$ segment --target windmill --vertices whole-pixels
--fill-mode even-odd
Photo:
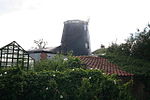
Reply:
[[[69,20],[64,22],[64,26],[63,33],[61,41],[61,48],[63,53],[66,53],[71,51],[72,53],[73,51],[73,55],[78,55],[76,56],[83,55],[89,55],[91,52],[90,44],[90,40],[88,28],[89,18],[87,21],[75,20]]]

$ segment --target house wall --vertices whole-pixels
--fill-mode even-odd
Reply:
[[[34,61],[38,61],[42,59],[50,59],[56,55],[57,54],[47,53],[30,53],[30,56],[36,60]]]

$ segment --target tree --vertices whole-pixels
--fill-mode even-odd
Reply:
[[[149,53],[150,49],[150,24],[148,24],[141,32],[138,28],[137,31],[137,32],[131,34],[131,35],[126,41],[126,43],[123,43],[119,45],[114,43],[112,43],[112,45],[108,48],[108,52],[119,54],[127,56],[131,56],[142,59],[149,60],[150,60],[150,51]]]
[[[38,40],[34,40],[34,42],[37,46],[39,49],[46,48],[47,42],[47,41],[42,40],[44,39],[40,39]]]
[[[150,49],[150,24],[148,24],[141,32],[138,28],[137,33],[136,31],[134,38],[132,35],[129,40],[129,41],[126,42],[129,43],[130,41],[131,45],[131,49],[130,47],[131,53],[134,57],[145,59],[148,60],[150,60],[150,51],[149,53]]]

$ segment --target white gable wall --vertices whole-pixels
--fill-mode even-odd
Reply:
[[[41,53],[30,53],[30,56],[36,60],[34,61],[38,61],[42,59],[41,57]],[[47,54],[47,59],[50,59],[56,55],[56,54],[49,53],[45,53]]]

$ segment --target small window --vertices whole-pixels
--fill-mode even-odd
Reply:
[[[84,26],[84,30],[86,31],[87,30],[87,26],[85,24]]]
[[[85,43],[85,48],[89,49],[89,44],[87,43]]]

